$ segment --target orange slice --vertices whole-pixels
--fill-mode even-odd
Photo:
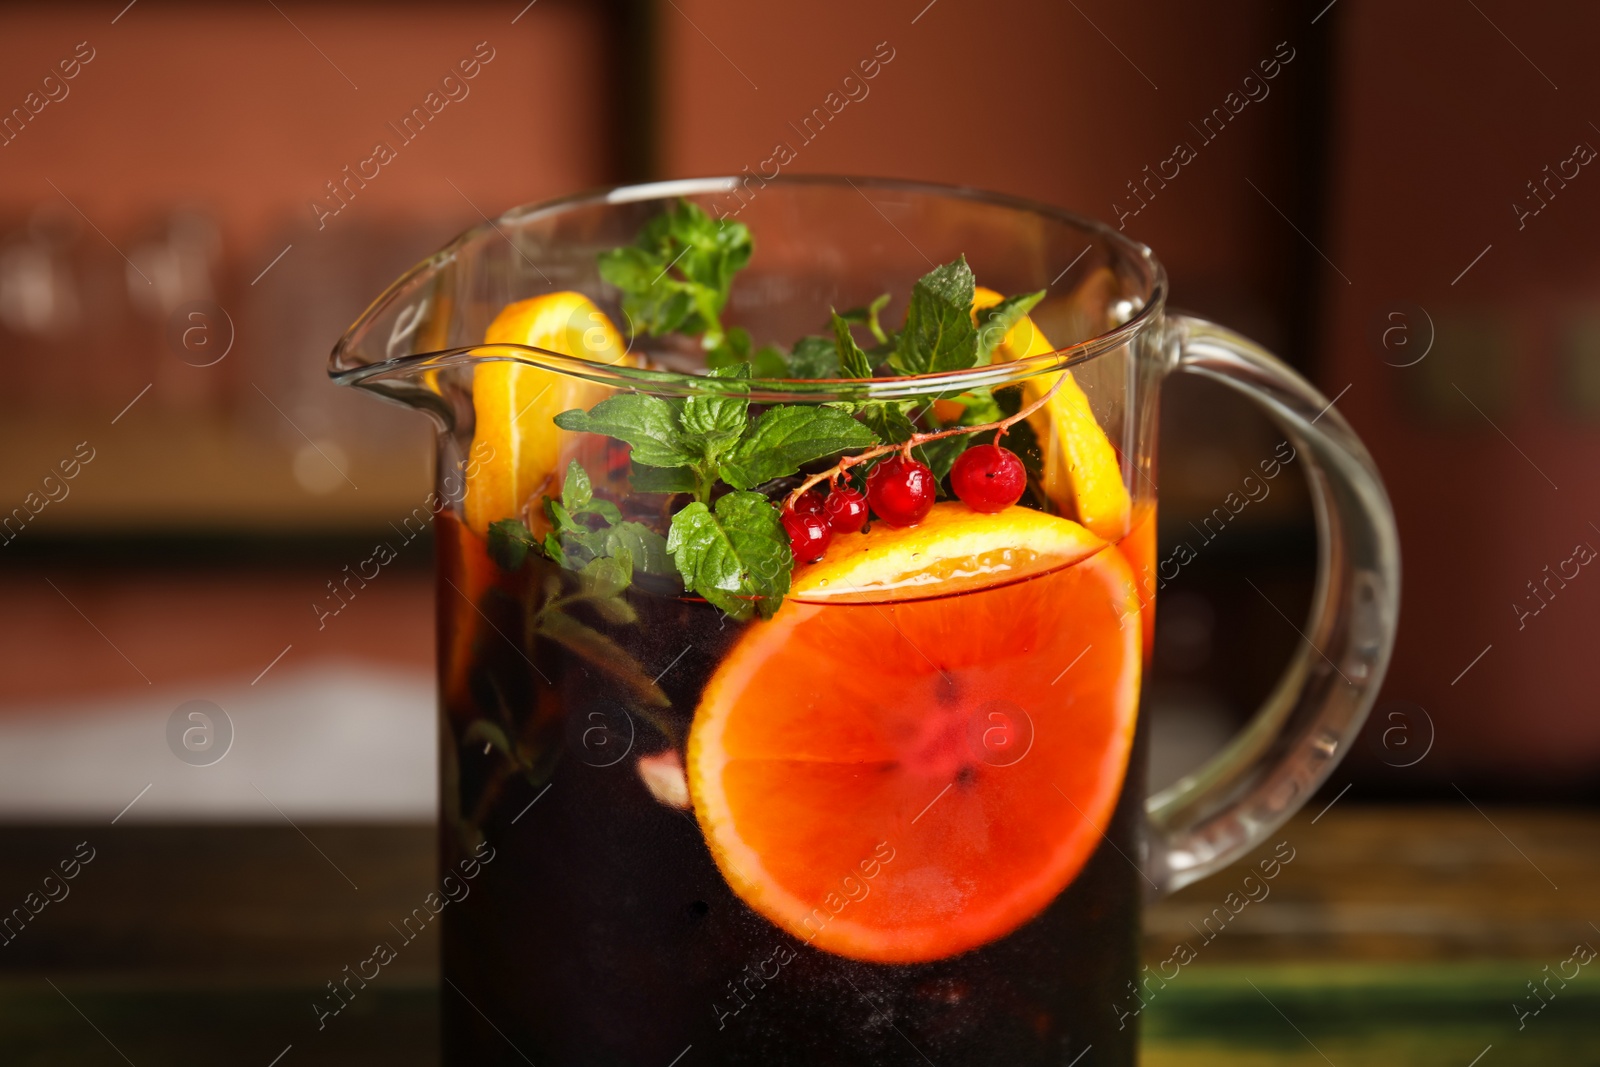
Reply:
[[[605,387],[552,371],[511,361],[477,363],[473,378],[473,403],[476,420],[471,461],[467,467],[464,506],[467,527],[484,537],[491,522],[519,515],[530,497],[559,494],[560,479],[576,443],[553,423],[553,416],[572,407],[590,408],[609,394]],[[486,332],[485,344],[519,344],[609,365],[628,362],[627,349],[611,321],[585,296],[576,292],[556,292],[510,304],[499,313]]]
[[[1100,843],[1120,794],[1133,741],[1140,676],[1140,627],[1121,622],[1139,611],[1131,570],[1122,555],[1073,521],[1019,508],[966,520],[946,517],[952,502],[913,529],[876,528],[837,539],[828,559],[796,576],[798,596],[809,597],[845,581],[882,592],[871,603],[787,599],[770,621],[754,623],[713,675],[694,718],[686,752],[694,811],[721,872],[744,903],[779,927],[827,952],[865,961],[907,963],[945,958],[997,940],[1037,915],[1074,879]],[[1012,576],[992,564],[1005,549],[1029,553]],[[903,569],[914,556],[934,581]],[[945,537],[923,537],[929,524],[943,524]],[[967,576],[980,573],[988,584],[975,588]]]
[[[1063,510],[1075,512],[1084,525],[1106,540],[1116,540],[1128,531],[1131,512],[1131,497],[1122,479],[1116,451],[1096,419],[1087,397],[1069,371],[1030,378],[1023,383],[1025,403],[1030,403],[1049,392],[1058,377],[1063,381],[1044,408],[1029,417],[1045,455],[1044,487],[1048,496]],[[1056,350],[1029,317],[1025,317],[1009,330],[994,354],[997,361],[1008,361],[1049,353]],[[1003,297],[993,290],[978,286],[974,298],[974,312],[998,304]]]
[[[1016,505],[1001,513],[1003,519],[977,512],[958,501],[936,503],[916,526],[896,529],[880,523],[871,533],[837,537],[821,562],[796,569],[791,582],[790,597],[832,603],[882,601],[932,595],[944,596],[1032,575],[1078,561],[1104,548],[1106,543],[1077,523]]]

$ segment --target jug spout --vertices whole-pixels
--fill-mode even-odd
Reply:
[[[441,371],[462,340],[455,336],[453,275],[458,267],[454,249],[446,249],[413,267],[377,298],[335,344],[329,360],[329,374],[335,383],[360,387],[393,401],[428,412],[449,428],[458,424],[460,398],[442,388]]]

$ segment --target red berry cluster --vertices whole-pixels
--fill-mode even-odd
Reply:
[[[802,493],[782,518],[796,562],[816,562],[823,557],[835,533],[859,532],[866,523],[869,509],[883,522],[894,527],[914,526],[928,515],[936,498],[937,481],[929,467],[898,453],[880,460],[867,476],[865,496],[843,482],[836,482],[826,498],[814,489]],[[950,471],[951,484],[957,496],[972,509],[984,513],[996,513],[1017,503],[1026,487],[1026,470],[1017,455],[996,444],[971,446],[958,457]]]
[[[849,486],[841,483],[834,485],[826,497],[815,490],[808,490],[798,498],[792,508],[783,512],[782,521],[790,539],[790,546],[796,562],[815,562],[821,559],[835,533],[851,533],[860,531],[866,523],[868,516],[867,498]]]

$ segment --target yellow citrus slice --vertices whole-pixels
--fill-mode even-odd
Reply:
[[[573,407],[591,408],[608,394],[602,386],[560,373],[510,361],[477,363],[473,377],[473,403],[476,419],[471,463],[467,467],[464,507],[467,526],[482,537],[493,522],[520,514],[526,501],[537,494],[557,495],[567,459],[566,435],[552,422],[553,416]],[[585,295],[564,290],[517,302],[504,307],[486,331],[485,344],[519,344],[608,365],[630,362],[624,342],[608,318]]]
[[[786,599],[771,620],[750,625],[708,683],[690,728],[686,766],[693,809],[719,869],[736,894],[758,914],[819,949],[858,960],[906,964],[948,957],[1002,938],[1049,906],[1099,848],[1121,793],[1133,741],[1140,677],[1139,605],[1131,571],[1123,555],[1070,520],[1014,508],[947,522],[940,537],[920,539],[934,517],[909,531],[880,526],[836,540],[843,553],[796,576],[807,595],[846,577],[865,586],[928,594],[903,599],[884,592],[872,603]],[[1006,546],[1040,559],[1080,557],[1026,578],[974,586],[965,579]],[[919,581],[906,564],[923,564],[935,580]]]
[[[1044,487],[1049,498],[1065,511],[1075,511],[1083,525],[1107,540],[1117,540],[1127,532],[1131,515],[1131,497],[1122,479],[1116,451],[1096,419],[1086,394],[1068,371],[1029,378],[1023,384],[1025,402],[1032,402],[1049,392],[1059,376],[1062,384],[1042,409],[1029,417],[1045,456]],[[1056,350],[1030,318],[1026,316],[1010,329],[994,354],[997,361],[1009,361],[1049,353]],[[993,290],[978,286],[974,298],[974,312],[998,304],[1003,297]]]

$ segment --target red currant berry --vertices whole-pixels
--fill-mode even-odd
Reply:
[[[936,481],[931,470],[922,464],[895,454],[877,464],[867,478],[867,498],[872,510],[881,520],[894,527],[912,526],[921,521],[933,506],[936,493]]]
[[[825,553],[832,537],[832,530],[824,518],[818,514],[806,513],[790,510],[782,514],[782,522],[789,537],[791,550],[795,560],[800,563],[811,563],[820,560]]]
[[[866,497],[851,487],[841,484],[833,488],[824,503],[823,514],[836,534],[859,532],[866,524],[868,517],[868,507]]]
[[[970,447],[956,459],[950,474],[951,484],[957,496],[973,510],[984,513],[999,512],[1014,504],[1022,497],[1026,484],[1026,471],[1017,455],[1003,447],[989,444]]]
[[[794,503],[791,510],[800,514],[823,515],[825,500],[822,494],[813,489],[805,491]]]

